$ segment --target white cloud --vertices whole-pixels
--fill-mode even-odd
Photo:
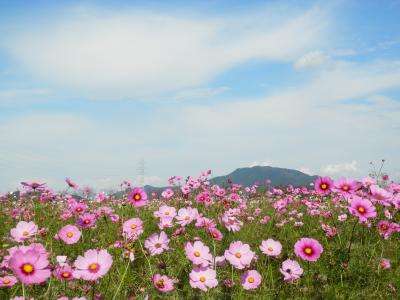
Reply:
[[[313,175],[312,170],[311,172],[310,168],[306,167],[301,167],[299,171],[303,172],[304,173],[309,175]]]
[[[341,163],[335,164],[329,164],[323,167],[322,170],[323,173],[332,174],[340,174],[356,172],[358,171],[357,165],[357,161],[353,160],[354,161]]]
[[[129,97],[151,93],[189,89],[203,85],[218,75],[234,66],[250,60],[258,59],[290,62],[303,53],[321,45],[325,42],[329,15],[323,10],[316,7],[301,13],[288,13],[277,18],[273,8],[245,14],[218,18],[199,16],[190,18],[183,16],[140,11],[128,11],[124,13],[89,14],[82,18],[78,17],[51,19],[46,24],[46,28],[31,26],[17,32],[12,32],[4,41],[2,45],[18,63],[36,77],[42,78],[58,86],[84,90],[96,98],[102,95],[111,95],[115,98],[122,97]]]
[[[272,161],[270,160],[266,160],[264,161],[255,161],[250,164],[249,167],[260,166],[270,166],[272,165]]]
[[[230,90],[230,88],[226,86],[221,86],[223,87],[213,88],[197,88],[179,91],[176,94],[174,98],[177,100],[196,99],[208,98],[217,96],[229,90]]]
[[[327,61],[327,57],[320,51],[313,51],[306,54],[297,60],[294,65],[296,69],[300,69],[313,68],[318,67],[322,65]]]

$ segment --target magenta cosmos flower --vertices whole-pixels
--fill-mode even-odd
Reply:
[[[123,233],[129,238],[136,238],[141,234],[144,232],[143,227],[143,223],[141,219],[139,218],[131,218],[123,223]]]
[[[81,236],[81,233],[77,226],[71,225],[65,225],[65,226],[61,228],[57,235],[59,239],[60,239],[67,244],[74,244],[78,242]]]
[[[14,241],[18,242],[22,242],[37,234],[38,230],[38,226],[33,222],[32,221],[30,222],[20,221],[16,226],[15,228],[11,229],[10,233]]]
[[[209,248],[200,241],[195,241],[193,244],[189,242],[185,244],[185,253],[187,258],[195,265],[206,267],[211,263],[212,257]]]
[[[141,207],[147,204],[147,200],[148,198],[146,192],[141,188],[134,188],[129,194],[129,203],[133,204],[136,208]]]
[[[144,244],[145,248],[149,251],[150,255],[153,256],[158,255],[169,249],[169,239],[167,235],[162,230],[159,235],[155,233],[151,235],[148,239],[146,239]]]
[[[46,281],[51,275],[51,271],[47,267],[49,263],[47,257],[47,253],[43,253],[34,249],[31,249],[26,251],[18,250],[14,252],[10,259],[8,263],[9,267],[14,273],[20,282],[27,285],[34,284],[38,284]]]
[[[311,261],[314,262],[318,260],[320,256],[323,251],[323,247],[322,246],[317,240],[309,238],[303,238],[301,239],[295,243],[294,248],[295,254],[302,259],[307,261]]]
[[[357,197],[357,198],[352,199],[350,202],[349,212],[355,216],[357,216],[361,222],[363,222],[370,218],[375,218],[377,214],[375,206],[367,199],[365,199]]]
[[[290,282],[291,282],[299,278],[303,274],[303,270],[300,266],[298,262],[294,260],[293,260],[288,259],[283,262],[281,267],[280,269],[280,273],[284,275],[284,280]]]
[[[0,287],[9,287],[15,285],[17,282],[17,278],[15,276],[11,276],[7,275],[3,277],[0,277]]]
[[[43,190],[45,187],[46,183],[30,182],[21,182],[22,185],[26,187],[30,188],[34,190]]]
[[[78,213],[79,214],[84,213],[87,208],[87,205],[81,202],[73,202],[70,207],[71,207],[71,209],[74,213]]]
[[[248,244],[244,244],[240,241],[235,241],[230,244],[229,249],[225,250],[224,256],[235,268],[239,269],[243,269],[250,264],[253,259],[255,255],[255,253],[251,250],[249,245]]]
[[[156,289],[161,292],[166,293],[164,292],[169,292],[174,290],[174,286],[175,280],[172,279],[165,275],[155,274],[153,277],[153,284]]]
[[[192,288],[197,288],[205,292],[210,288],[215,288],[218,284],[218,282],[216,278],[216,271],[212,269],[205,267],[195,267],[191,272],[189,275],[190,279],[190,284]]]
[[[240,281],[244,289],[248,290],[255,289],[259,286],[262,280],[260,273],[255,270],[248,270],[243,273],[240,279]]]
[[[110,269],[113,262],[112,256],[108,252],[108,251],[103,249],[99,251],[91,249],[86,251],[83,256],[79,256],[74,263],[75,269],[72,275],[76,278],[85,280],[94,281],[104,276]]]
[[[164,190],[161,195],[162,195],[162,197],[166,199],[170,199],[173,196],[174,192],[172,189],[168,188],[169,189]]]
[[[95,224],[96,219],[96,215],[91,213],[86,213],[84,214],[79,216],[79,217],[77,220],[77,225],[78,223],[81,227],[86,228],[93,227]]]
[[[329,177],[318,177],[314,184],[314,187],[317,193],[324,196],[324,195],[328,195],[331,191],[333,187],[334,183],[333,180]]]
[[[282,246],[280,242],[272,239],[268,239],[263,241],[262,242],[262,243],[260,247],[259,247],[262,252],[268,256],[278,256],[280,255],[282,250]]]

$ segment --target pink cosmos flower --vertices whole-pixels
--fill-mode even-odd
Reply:
[[[209,231],[210,236],[214,239],[212,240],[221,241],[223,238],[223,236],[222,232],[215,228],[210,228]]]
[[[345,196],[348,195],[359,189],[359,184],[354,179],[350,179],[343,177],[336,182],[335,182],[334,186],[333,191],[340,193]]]
[[[81,233],[77,226],[71,225],[65,225],[65,226],[61,228],[57,235],[58,237],[59,238],[67,244],[74,244],[78,242],[81,236]]]
[[[261,284],[262,278],[260,274],[260,273],[255,270],[248,270],[243,273],[240,279],[240,281],[244,289],[249,290],[256,289]]]
[[[363,178],[362,181],[363,186],[367,188],[371,186],[372,185],[376,184],[376,180],[370,177],[365,177],[367,178]]]
[[[280,255],[282,250],[282,246],[280,242],[272,239],[268,239],[261,242],[263,243],[259,247],[262,252],[268,256],[278,256]]]
[[[84,213],[87,208],[87,205],[81,202],[78,202],[74,201],[71,205],[71,210],[75,213],[79,214]]]
[[[72,182],[69,178],[66,178],[65,180],[69,187],[74,188],[72,189],[78,190],[79,188],[79,187],[76,183]]]
[[[201,204],[205,204],[209,202],[210,201],[206,201],[210,198],[210,196],[209,192],[205,191],[206,192],[199,193],[196,197],[196,202]]]
[[[129,194],[129,203],[133,204],[136,208],[141,207],[146,205],[148,201],[147,200],[148,198],[146,192],[141,188],[134,188]]]
[[[212,257],[209,248],[200,241],[195,241],[193,244],[189,242],[185,244],[185,253],[187,258],[195,265],[206,267],[211,263]]]
[[[146,239],[144,244],[145,248],[149,251],[150,255],[153,256],[158,255],[169,249],[169,239],[167,235],[162,230],[159,235],[155,233],[151,235],[148,239]]]
[[[67,280],[65,281],[73,280],[74,278],[73,273],[73,269],[67,264],[62,265],[64,266],[60,266],[56,267],[53,273],[55,277],[61,280]]]
[[[153,284],[156,289],[161,292],[166,293],[164,292],[169,292],[174,290],[174,284],[176,281],[172,279],[165,275],[155,274],[153,277]]]
[[[323,196],[328,195],[331,191],[333,187],[334,183],[332,179],[329,177],[318,177],[314,184],[314,187],[318,194]]]
[[[323,251],[323,247],[322,246],[317,240],[309,238],[303,238],[301,239],[295,243],[294,249],[296,256],[297,256],[304,260],[314,262],[318,260]]]
[[[225,226],[229,231],[236,232],[240,230],[243,224],[243,222],[239,220],[234,216],[230,216],[226,214],[224,214],[222,218],[222,220]]]
[[[168,199],[169,199],[174,195],[174,191],[172,189],[168,188],[169,189],[164,190],[161,194],[163,198]]]
[[[284,275],[284,280],[290,282],[292,282],[297,279],[303,274],[303,270],[300,266],[298,262],[294,260],[293,260],[288,259],[283,262],[281,267],[280,269],[280,273]]]
[[[20,250],[15,251],[12,255],[8,263],[9,267],[14,273],[18,279],[20,281],[24,284],[30,285],[33,284],[38,284],[46,281],[51,275],[51,271],[47,267],[49,263],[47,257],[47,253],[45,254],[40,251],[33,249],[31,249],[26,251]]]
[[[30,182],[21,182],[21,184],[25,187],[31,188],[31,189],[39,191],[42,190],[44,190],[46,183]]]
[[[144,232],[143,227],[143,223],[141,219],[139,218],[131,218],[123,223],[123,232],[128,238],[132,238],[136,239],[138,236]]]
[[[73,276],[78,279],[88,280],[90,281],[94,281],[104,276],[110,269],[113,262],[112,256],[108,252],[108,251],[103,249],[99,251],[91,249],[86,251],[83,256],[78,256],[74,263],[75,269],[73,273]]]
[[[391,268],[391,264],[389,259],[383,258],[382,257],[379,261],[379,269],[386,270],[384,269],[389,269]]]
[[[196,208],[187,207],[189,208],[183,208],[179,209],[178,214],[176,217],[177,221],[176,223],[182,225],[180,226],[185,226],[189,224],[199,216],[198,212]]]
[[[380,232],[380,235],[384,237],[386,240],[391,235],[392,231],[392,229],[389,222],[386,220],[382,220],[378,222],[377,226]]]
[[[90,213],[86,213],[84,214],[79,216],[77,220],[77,225],[78,223],[81,227],[86,228],[93,227],[95,224],[96,218],[95,214]]]
[[[255,256],[255,252],[251,251],[249,244],[244,244],[240,241],[235,241],[230,244],[229,249],[225,250],[224,256],[235,268],[239,269],[243,269],[249,265]]]
[[[389,206],[391,201],[393,197],[392,193],[389,192],[382,188],[377,185],[372,185],[370,188],[370,192],[373,198],[380,202],[379,203]]]
[[[216,271],[212,269],[205,267],[195,267],[191,272],[189,275],[190,279],[190,284],[192,288],[197,288],[205,292],[210,288],[215,288],[218,284],[218,282],[216,278]]]
[[[15,276],[11,276],[7,275],[3,277],[0,277],[0,287],[7,287],[14,286],[17,282],[17,278]]]
[[[22,242],[37,234],[38,230],[38,226],[32,221],[30,222],[20,221],[16,226],[15,228],[11,229],[10,233],[13,238],[14,241],[18,242]]]
[[[154,216],[160,218],[174,218],[176,215],[177,214],[176,209],[177,208],[173,207],[167,205],[163,205],[159,207],[158,211],[156,211],[154,212]]]
[[[370,218],[375,218],[377,214],[375,206],[367,199],[365,199],[357,197],[357,198],[352,199],[350,202],[350,207],[348,208],[350,213],[359,218],[360,222],[363,222]]]

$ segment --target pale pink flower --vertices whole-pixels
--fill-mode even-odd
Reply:
[[[262,278],[260,274],[260,273],[255,270],[248,270],[243,273],[240,279],[240,281],[244,289],[249,290],[256,289],[261,284]]]
[[[169,249],[169,239],[167,235],[162,230],[159,235],[156,233],[152,234],[148,239],[146,239],[144,244],[145,248],[149,251],[150,255],[153,256],[158,255]]]
[[[75,271],[74,269],[73,276],[76,278],[85,280],[94,281],[104,276],[108,272],[111,267],[113,260],[111,256],[108,251],[103,249],[99,251],[91,249],[86,251],[83,256],[78,256],[74,263]]]
[[[190,286],[193,288],[197,288],[205,292],[210,288],[213,288],[217,286],[218,282],[216,276],[216,271],[212,269],[205,267],[195,267],[193,269],[189,275],[190,279]]]
[[[303,270],[300,266],[298,262],[294,260],[286,259],[282,264],[280,271],[284,276],[284,280],[290,282],[291,282],[299,278],[303,274]]]
[[[209,248],[200,241],[195,241],[193,244],[189,242],[185,244],[185,252],[186,256],[193,264],[201,266],[206,267],[209,265],[212,259]]]
[[[16,226],[15,228],[11,229],[10,233],[14,241],[18,242],[22,242],[37,234],[38,230],[38,226],[32,221],[30,222],[20,221]]]
[[[262,241],[262,243],[260,247],[259,247],[261,251],[265,254],[269,256],[278,256],[280,255],[282,250],[282,246],[280,242],[272,239],[269,239]]]
[[[174,284],[176,281],[172,279],[165,275],[155,274],[153,277],[153,284],[156,289],[161,292],[166,293],[164,292],[169,292],[174,290]]]
[[[236,268],[239,269],[243,269],[249,265],[255,256],[255,252],[251,251],[249,244],[244,244],[240,241],[235,241],[230,244],[229,249],[225,250],[225,254],[224,255],[227,260]]]
[[[78,242],[81,236],[81,232],[80,231],[76,226],[72,225],[65,225],[65,226],[61,228],[57,235],[57,237],[63,241],[67,244],[74,244]]]

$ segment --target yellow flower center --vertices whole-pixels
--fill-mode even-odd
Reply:
[[[89,268],[90,270],[95,271],[98,269],[98,264],[94,263],[90,265]]]
[[[360,213],[364,213],[365,212],[365,208],[363,207],[359,207],[358,210]]]
[[[200,256],[200,252],[196,251],[195,250],[194,255],[195,257],[199,257]]]
[[[140,201],[141,199],[141,195],[139,194],[135,194],[134,197],[135,202],[136,201]]]
[[[69,232],[65,235],[68,235],[66,236],[70,238],[74,235],[73,234],[72,232]]]
[[[12,281],[10,279],[6,278],[1,281],[5,284],[8,284]]]
[[[191,217],[187,216],[186,215],[185,220],[190,220],[190,218]]]
[[[88,220],[87,218],[84,222],[85,224],[89,224],[90,222],[89,218]]]
[[[206,280],[206,278],[202,276],[201,278],[200,276],[200,282],[205,282]]]
[[[169,215],[169,212],[165,212],[165,215]]]
[[[29,234],[29,232],[25,231],[21,234],[24,236],[28,236]]]
[[[218,234],[214,233],[212,234],[213,238],[216,238],[218,236],[216,235]]]
[[[68,278],[72,275],[71,274],[67,272],[63,272],[65,273],[62,273],[62,277],[67,278]]]
[[[241,258],[241,253],[237,253],[234,255],[238,258]]]
[[[133,224],[131,225],[131,229],[136,229],[137,227],[137,225]]]
[[[306,248],[305,248],[304,252],[309,255],[312,253],[312,249],[308,247]]]
[[[155,246],[155,248],[158,248],[156,249],[161,248],[162,245],[160,243],[156,243]]]
[[[29,274],[33,272],[34,270],[33,265],[32,265],[28,263],[27,263],[23,265],[22,268],[23,272]]]
[[[273,251],[273,248],[271,246],[266,249],[269,251]]]
[[[349,186],[346,185],[341,188],[345,191],[348,191],[349,190]]]
[[[321,189],[325,190],[325,188],[326,190],[328,186],[326,185],[328,184],[323,183],[322,185],[321,183]]]
[[[81,206],[80,208],[79,206],[76,210],[77,212],[81,212],[82,210]]]
[[[248,280],[249,283],[253,283],[254,282],[254,278],[253,277],[249,277]]]

